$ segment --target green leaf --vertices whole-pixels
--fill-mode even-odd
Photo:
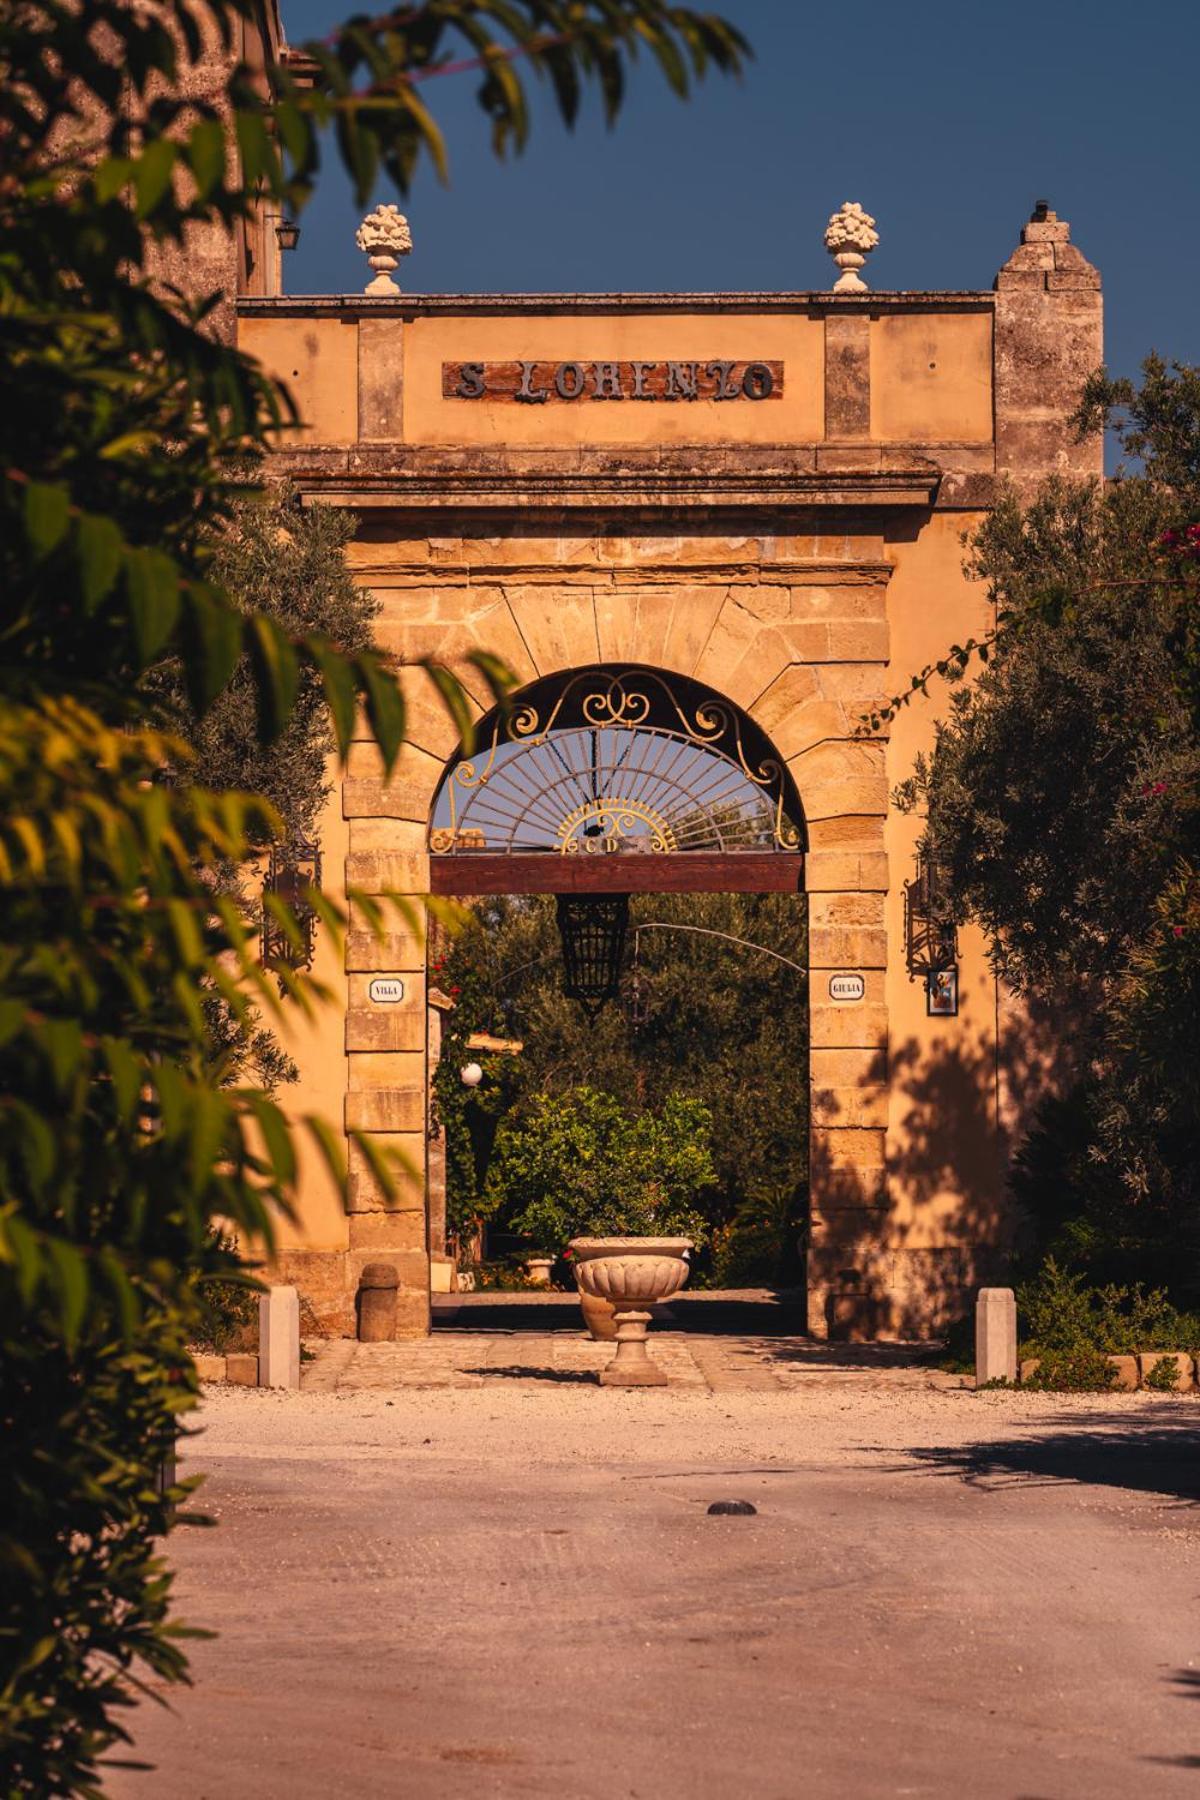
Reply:
[[[134,165],[132,159],[124,157],[110,157],[102,160],[94,170],[93,185],[97,199],[104,204],[115,198],[132,180]]]
[[[101,1052],[112,1083],[119,1118],[126,1124],[132,1119],[137,1105],[143,1078],[142,1065],[126,1040],[107,1036],[101,1040]]]
[[[65,1089],[79,1067],[83,1054],[83,1035],[79,1022],[74,1019],[45,1019],[38,1028],[37,1033],[50,1064],[54,1082],[61,1093]]]
[[[224,125],[219,120],[203,120],[194,127],[188,140],[187,154],[200,201],[206,200],[221,183],[225,174],[226,138]]]
[[[55,1237],[46,1240],[49,1259],[61,1300],[61,1325],[67,1349],[74,1350],[86,1311],[89,1287],[87,1269],[83,1257],[75,1246]]]
[[[235,130],[242,163],[242,174],[247,186],[252,189],[268,174],[272,160],[272,148],[266,123],[261,114],[241,111],[236,116]]]
[[[243,619],[224,597],[198,583],[193,583],[186,589],[183,625],[186,641],[184,672],[190,700],[198,713],[203,714],[228,683],[242,651]]]
[[[161,551],[150,549],[135,549],[128,553],[126,559],[126,588],[139,667],[146,668],[172,636],[180,614],[180,579],[178,570],[172,559]]]
[[[13,1211],[0,1214],[0,1257],[12,1263],[16,1269],[18,1292],[23,1303],[28,1305],[36,1292],[42,1273],[42,1261],[37,1238],[25,1222]]]
[[[403,698],[396,679],[384,670],[377,658],[367,655],[356,661],[366,688],[368,718],[377,744],[382,754],[386,773],[390,774],[404,739],[405,709]]]
[[[348,1200],[347,1175],[346,1161],[342,1149],[340,1136],[335,1135],[326,1121],[318,1116],[310,1114],[305,1116],[303,1122],[314,1141],[344,1202]]]
[[[255,1094],[251,1099],[252,1110],[262,1135],[275,1180],[282,1186],[288,1186],[294,1182],[296,1174],[296,1155],[290,1132],[282,1113],[274,1104]]]
[[[166,137],[152,137],[133,165],[133,183],[137,199],[136,212],[138,218],[145,220],[155,211],[170,188],[177,155],[177,145]]]
[[[429,658],[424,665],[429,678],[437,690],[459,733],[463,756],[470,756],[473,752],[475,719],[467,694],[460,681],[443,665]]]
[[[292,713],[299,686],[299,664],[292,645],[274,623],[263,614],[253,614],[246,623],[246,642],[258,680],[260,736],[268,743],[278,737]]]
[[[70,515],[70,502],[69,491],[65,485],[29,482],[25,488],[24,509],[26,530],[31,546],[38,557],[45,557],[56,548],[66,531]]]
[[[308,646],[321,674],[324,691],[330,713],[339,754],[345,759],[353,736],[357,704],[357,690],[353,668],[345,657],[320,640],[308,639]]]
[[[111,519],[84,512],[76,522],[75,551],[80,570],[85,610],[91,613],[111,590],[120,567],[123,540],[119,529]]]

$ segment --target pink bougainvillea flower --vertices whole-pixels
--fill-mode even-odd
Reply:
[[[1177,938],[1181,938],[1184,934],[1184,926],[1177,924],[1172,927],[1173,934]]]

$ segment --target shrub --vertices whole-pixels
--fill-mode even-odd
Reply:
[[[1163,1356],[1158,1359],[1144,1377],[1145,1388],[1160,1392],[1175,1391],[1179,1373],[1178,1367],[1173,1357]]]
[[[1029,1355],[1058,1350],[1096,1349],[1107,1354],[1129,1354],[1158,1349],[1194,1349],[1200,1341],[1200,1317],[1177,1310],[1161,1289],[1146,1290],[1141,1284],[1088,1286],[1082,1276],[1060,1268],[1054,1258],[1048,1258],[1036,1277],[1018,1290],[1018,1311],[1024,1325]]]
[[[1104,1353],[1086,1345],[1070,1349],[1053,1349],[1040,1352],[1040,1366],[1023,1385],[1032,1390],[1099,1392],[1112,1390],[1117,1373]]]
[[[712,1117],[701,1103],[677,1094],[669,1096],[659,1111],[631,1116],[612,1095],[582,1086],[561,1095],[539,1094],[502,1122],[489,1175],[489,1192],[496,1206],[520,1206],[512,1227],[551,1252],[576,1235],[687,1236],[698,1245],[707,1237],[706,1223],[694,1204],[697,1195],[716,1181],[711,1154]]]
[[[222,1354],[227,1351],[257,1347],[258,1295],[262,1287],[240,1263],[239,1244],[236,1234],[226,1232],[214,1224],[209,1235],[211,1247],[224,1259],[228,1259],[229,1274],[200,1279],[196,1284],[201,1317],[192,1343],[195,1348]]]

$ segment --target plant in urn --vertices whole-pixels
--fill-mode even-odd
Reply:
[[[868,287],[857,272],[864,266],[865,258],[879,243],[879,235],[875,228],[875,220],[858,202],[847,202],[830,217],[824,236],[825,246],[842,272],[833,287],[833,292],[866,292]]]
[[[566,1255],[575,1273],[585,1322],[595,1339],[618,1342],[616,1356],[599,1378],[606,1385],[648,1386],[665,1384],[667,1377],[647,1356],[646,1337],[652,1307],[676,1294],[688,1280],[690,1252],[707,1238],[707,1223],[696,1207],[697,1196],[717,1182],[711,1152],[712,1116],[702,1102],[678,1093],[667,1096],[660,1108],[629,1114],[615,1096],[582,1086],[560,1094],[536,1094],[504,1120],[499,1131],[487,1182],[494,1211],[511,1213],[514,1230],[544,1245],[569,1243]]]

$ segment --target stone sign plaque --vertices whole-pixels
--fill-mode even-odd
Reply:
[[[549,403],[608,401],[678,402],[699,400],[759,402],[783,397],[784,365],[781,361],[688,360],[452,362],[442,364],[442,391],[445,398],[539,405]]]
[[[865,996],[865,978],[859,973],[840,973],[830,976],[828,987],[829,995],[832,1000],[842,1002],[860,1002]]]
[[[388,1005],[402,1002],[405,996],[405,983],[400,977],[373,977],[368,986],[368,997],[371,1003]]]

